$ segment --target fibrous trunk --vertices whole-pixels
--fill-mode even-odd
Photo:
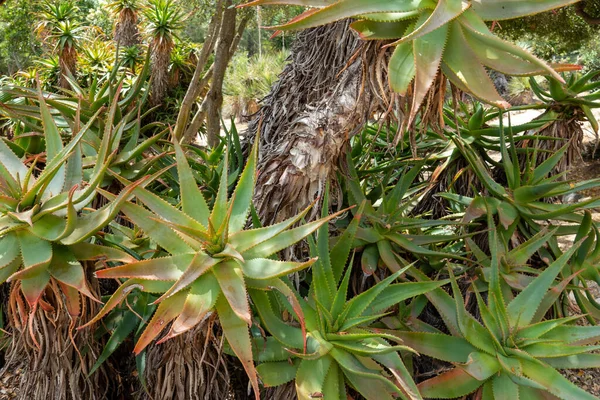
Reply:
[[[349,29],[347,21],[300,32],[291,53],[290,60],[270,94],[263,100],[262,107],[250,123],[246,139],[251,140],[259,131],[260,147],[259,173],[254,200],[263,223],[277,222],[296,214],[322,195],[328,181],[336,188],[337,174],[344,171],[345,156],[349,140],[377,110],[384,112],[394,104],[394,96],[390,97],[385,76],[388,52],[381,49],[381,42],[363,42]]]
[[[59,84],[61,88],[68,89],[71,87],[67,77],[68,75],[75,76],[76,72],[77,57],[77,53],[76,48],[72,46],[66,45],[62,50],[59,59],[60,73]]]
[[[138,21],[137,15],[132,9],[127,8],[120,12],[118,21],[115,28],[114,39],[118,46],[123,47],[130,47],[139,44],[139,34],[137,25]]]
[[[567,173],[576,162],[582,159],[581,151],[583,144],[584,133],[580,122],[585,118],[581,110],[576,109],[567,111],[557,112],[550,110],[539,117],[535,120],[552,120],[536,133],[532,139],[524,140],[520,142],[521,148],[529,148],[529,155],[522,153],[519,154],[521,167],[523,171],[530,159],[533,159],[533,166],[538,166],[563,147],[568,144],[567,150],[562,158],[550,173],[550,176]],[[534,147],[536,151],[534,156],[533,154]],[[539,136],[539,139],[534,137]]]
[[[84,296],[80,296],[79,305],[68,304],[57,283],[53,282],[47,288],[38,307],[28,310],[19,285],[15,284],[11,287],[10,302],[8,309],[9,321],[13,321],[10,343],[6,355],[6,363],[0,371],[0,376],[9,376],[8,380],[2,382],[5,386],[13,389],[17,399],[38,400],[54,400],[107,399],[110,388],[105,366],[100,367],[94,374],[88,376],[101,351],[101,345],[93,339],[94,329],[75,330],[88,321],[99,311],[99,304]],[[98,289],[97,281],[91,277],[89,286],[92,293],[97,293]]]
[[[168,90],[169,78],[168,71],[173,44],[172,40],[165,38],[155,38],[152,43],[151,49],[152,53],[151,58],[151,79],[152,85],[150,97],[151,105],[155,106],[161,104],[166,96]]]
[[[215,327],[212,319],[208,318],[192,330],[158,345],[153,345],[148,349],[145,377],[147,390],[142,398],[157,400],[219,400],[228,398],[230,390],[230,381],[223,348],[223,340],[214,334]]]

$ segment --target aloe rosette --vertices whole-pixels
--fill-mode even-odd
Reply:
[[[473,287],[481,320],[477,319],[466,310],[464,298],[453,276],[453,298],[443,290],[435,289],[426,295],[439,312],[451,334],[445,334],[426,324],[421,324],[422,332],[402,332],[398,334],[405,344],[424,354],[453,364],[455,368],[419,384],[419,389],[424,398],[459,398],[477,390],[483,400],[518,399],[546,399],[550,395],[563,399],[598,399],[564,378],[556,369],[599,368],[600,356],[594,353],[600,346],[594,345],[600,337],[600,327],[573,325],[582,316],[576,316],[554,319],[543,319],[573,278],[557,279],[572,261],[583,241],[578,241],[566,252],[559,257],[534,279],[517,295],[502,289],[499,271],[507,256],[498,245],[499,239],[496,229],[490,229],[491,270],[486,302],[477,288]],[[423,281],[428,279],[417,270],[412,275]]]
[[[557,71],[574,70],[580,67],[572,65],[550,65],[517,46],[500,39],[491,32],[485,22],[517,18],[551,10],[575,3],[579,0],[479,0],[475,1],[455,0],[256,0],[245,5],[260,5],[281,4],[314,7],[286,24],[272,28],[280,30],[299,30],[318,26],[348,18],[355,18],[352,28],[367,40],[397,40],[389,45],[395,48],[389,63],[389,82],[393,90],[404,96],[414,80],[414,87],[411,120],[415,116],[441,69],[445,76],[459,88],[474,95],[484,101],[502,108],[511,107],[498,93],[486,70],[488,68],[510,75],[525,76],[547,74],[564,83]]]
[[[295,217],[272,226],[248,230],[244,229],[250,211],[256,178],[257,144],[253,149],[230,200],[228,194],[227,154],[224,161],[219,190],[211,211],[206,203],[182,149],[178,143],[174,143],[181,190],[181,211],[139,185],[133,193],[147,208],[131,203],[124,204],[121,211],[170,256],[153,258],[99,271],[96,275],[101,278],[127,278],[91,323],[100,319],[120,303],[135,288],[161,296],[155,302],[157,309],[135,346],[134,352],[138,354],[149,344],[173,321],[168,332],[159,342],[163,342],[191,329],[213,312],[217,313],[226,339],[246,370],[258,399],[259,391],[249,330],[253,324],[247,288],[288,290],[280,278],[310,266],[316,259],[303,262],[282,262],[274,259],[275,254],[304,238],[336,215],[293,228],[307,213],[308,209]]]
[[[44,167],[40,168],[40,156],[29,163],[21,160],[4,141],[0,139],[0,283],[13,282],[10,301],[13,312],[15,328],[24,327],[28,311],[32,317],[40,304],[47,310],[52,310],[53,305],[43,298],[46,288],[59,288],[64,295],[69,313],[74,317],[80,314],[80,294],[96,300],[88,285],[84,267],[81,262],[100,258],[131,262],[131,257],[117,250],[93,244],[86,240],[111,221],[117,213],[119,205],[126,199],[129,188],[124,190],[114,201],[99,209],[90,211],[84,209],[95,197],[111,156],[108,151],[110,140],[112,136],[112,126],[108,123],[98,156],[98,162],[89,174],[89,179],[84,181],[82,163],[81,142],[96,117],[78,131],[74,132],[72,139],[64,146],[60,133],[40,91],[39,98],[46,150]],[[21,300],[18,288],[26,299],[27,305]],[[109,113],[114,115],[116,102]]]
[[[296,392],[299,399],[306,400],[319,397],[331,400],[345,400],[348,394],[347,387],[352,387],[368,400],[398,398],[414,400],[421,399],[418,389],[403,361],[401,352],[413,352],[392,332],[372,328],[371,324],[385,316],[389,308],[399,303],[444,285],[448,281],[394,283],[407,268],[398,271],[364,292],[348,300],[348,291],[353,261],[352,259],[344,272],[362,214],[363,205],[349,226],[330,249],[327,225],[319,229],[317,241],[310,240],[311,254],[319,257],[312,268],[312,282],[307,300],[299,296],[282,298],[279,294],[252,289],[251,294],[264,326],[271,335],[265,340],[256,338],[256,347],[263,350],[258,352],[256,356],[259,363],[257,370],[265,386],[276,386],[295,380]],[[294,309],[290,298],[299,303],[303,311],[304,319],[299,321],[300,327],[286,323],[279,317],[285,309]]]

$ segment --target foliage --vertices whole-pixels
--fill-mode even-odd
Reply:
[[[391,89],[405,96],[414,79],[411,110],[407,125],[411,127],[412,121],[437,77],[439,68],[447,78],[458,87],[491,104],[503,108],[511,107],[497,92],[484,67],[512,75],[530,75],[549,74],[562,81],[560,75],[545,62],[520,48],[498,38],[487,26],[484,21],[512,19],[565,6],[575,2],[571,0],[542,2],[522,1],[509,7],[501,2],[470,3],[454,0],[434,2],[420,1],[402,3],[373,1],[343,0],[336,3],[328,1],[307,1],[302,4],[321,8],[315,12],[309,11],[288,23],[275,28],[282,30],[305,29],[352,17],[358,19],[351,25],[365,40],[397,40],[391,44],[395,49],[389,63],[389,78]],[[248,5],[270,4],[270,0],[256,0]],[[566,70],[578,67],[566,65],[553,67],[559,70]],[[280,4],[297,4],[296,1],[279,1]]]
[[[257,56],[251,57],[244,53],[237,53],[232,60],[228,68],[223,90],[225,95],[224,106],[226,115],[233,116],[239,118],[254,114],[258,109],[258,102],[268,94],[270,89],[277,80],[286,63],[287,54],[283,52],[273,54],[266,54],[261,57]]]
[[[412,82],[414,135],[391,123],[371,124],[349,140],[347,162],[340,171],[340,197],[333,203],[325,186],[320,219],[307,221],[311,207],[293,217],[265,227],[253,208],[257,175],[273,171],[258,170],[260,135],[250,150],[243,147],[233,119],[214,148],[172,140],[171,127],[201,51],[182,33],[185,14],[204,0],[180,4],[171,0],[154,0],[147,4],[126,0],[110,3],[117,24],[122,13],[132,12],[146,30],[145,42],[122,48],[109,40],[111,33],[89,29],[81,15],[95,8],[90,2],[48,2],[40,30],[55,47],[31,68],[0,80],[0,113],[3,123],[0,144],[0,282],[10,282],[0,318],[0,348],[15,349],[21,337],[52,340],[38,325],[63,306],[70,317],[68,328],[53,320],[70,346],[78,346],[78,335],[95,333],[96,346],[76,347],[78,354],[95,358],[89,369],[69,373],[98,376],[107,364],[117,364],[131,345],[139,380],[153,369],[146,352],[157,351],[166,363],[176,362],[162,345],[198,346],[188,337],[208,325],[206,338],[224,345],[217,357],[234,370],[244,370],[250,382],[235,382],[241,392],[253,391],[256,399],[277,387],[290,386],[299,399],[387,399],[458,398],[469,395],[483,399],[597,398],[570,383],[557,370],[599,368],[600,307],[588,287],[600,281],[600,227],[589,212],[600,205],[598,197],[563,204],[559,199],[599,187],[600,180],[570,181],[564,157],[576,146],[577,124],[585,120],[598,130],[592,111],[598,104],[597,73],[559,75],[578,66],[549,64],[494,36],[484,21],[509,18],[558,7],[570,1],[521,2],[485,1],[471,3],[454,1],[391,2],[358,0],[254,1],[252,5],[291,4],[294,8],[263,9],[266,22],[288,20],[301,4],[317,6],[281,29],[314,26],[341,18],[356,17],[353,27],[367,37],[397,39],[390,66],[392,87],[407,93]],[[249,103],[267,95],[285,64],[286,52],[257,56],[237,54],[227,74],[225,92],[244,115],[250,113]],[[505,105],[490,85],[485,67],[521,75],[551,75],[528,83],[540,102],[520,108],[544,110],[540,118],[515,126],[499,107]],[[416,112],[440,67],[456,86],[492,103],[492,107],[466,97],[441,102],[436,124]],[[59,89],[64,48],[78,48],[77,73],[65,76],[68,86]],[[159,78],[168,90],[161,111],[148,102]],[[84,307],[88,299],[105,302],[98,314]],[[137,30],[139,22],[128,13],[131,31]],[[328,215],[331,204],[346,209]],[[208,21],[210,15],[195,15],[193,20]],[[102,280],[102,294],[95,290],[98,277]]]

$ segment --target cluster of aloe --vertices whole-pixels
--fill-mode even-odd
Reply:
[[[46,310],[54,308],[44,296],[50,286],[59,288],[65,297],[69,313],[75,317],[79,315],[80,294],[98,301],[90,289],[87,277],[89,271],[85,271],[81,262],[106,257],[129,261],[128,255],[112,249],[84,242],[114,219],[130,188],[124,191],[114,202],[91,212],[85,211],[95,197],[113,155],[108,150],[114,137],[112,124],[108,124],[98,150],[97,163],[88,170],[86,181],[83,176],[82,140],[95,120],[96,115],[83,127],[78,126],[69,142],[65,145],[41,92],[39,100],[46,152],[22,161],[4,141],[0,141],[2,181],[1,223],[1,282],[13,282],[9,303],[13,309],[16,327],[26,327],[27,315],[32,316],[40,305]],[[114,115],[116,102],[108,115]],[[21,300],[21,295],[26,299],[27,305]]]
[[[147,105],[149,62],[127,89],[118,64],[103,82],[83,87],[67,75],[70,88],[57,94],[19,87],[0,88],[0,114],[11,121],[12,139],[0,138],[0,282],[10,290],[0,306],[8,315],[6,327],[0,314],[0,350],[6,340],[10,351],[20,344],[19,337],[30,337],[38,344],[48,340],[42,319],[59,324],[58,314],[68,314],[70,324],[59,339],[77,346],[80,335],[93,332],[101,351],[90,345],[75,349],[81,358],[94,356],[94,364],[76,369],[86,377],[99,375],[106,364],[117,365],[119,348],[134,352],[139,380],[156,366],[147,354],[178,342],[191,347],[200,328],[212,341],[225,343],[218,357],[247,376],[242,390],[259,399],[282,385],[300,399],[392,399],[461,398],[471,395],[479,399],[595,399],[558,372],[563,369],[599,368],[600,306],[588,287],[600,281],[600,228],[589,212],[600,204],[598,197],[562,205],[560,198],[599,187],[600,181],[570,182],[565,173],[555,173],[572,143],[562,143],[558,151],[539,158],[545,127],[556,121],[558,106],[564,114],[576,109],[595,126],[592,111],[599,92],[592,74],[564,78],[556,72],[575,68],[563,65],[554,70],[540,60],[494,36],[483,21],[510,18],[560,7],[572,1],[490,1],[258,0],[251,4],[296,4],[316,7],[280,29],[300,29],[350,17],[358,19],[351,25],[367,39],[397,39],[389,70],[392,87],[405,94],[414,80],[412,124],[427,125],[415,114],[440,69],[456,86],[503,108],[483,66],[518,75],[551,74],[549,90],[533,85],[550,112],[524,125],[512,125],[502,109],[471,102],[445,105],[441,130],[419,125],[419,138],[401,131],[398,145],[390,151],[389,130],[370,126],[353,139],[338,212],[329,214],[329,189],[325,187],[320,220],[308,221],[311,207],[271,226],[263,226],[252,204],[258,171],[260,134],[245,154],[234,124],[214,149],[182,144],[168,136],[171,131]],[[566,235],[575,235],[566,247],[559,245]],[[104,303],[97,313],[86,304]],[[26,349],[24,359],[37,351]]]

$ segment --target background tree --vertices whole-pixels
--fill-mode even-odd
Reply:
[[[139,0],[117,0],[112,2],[108,5],[116,17],[117,21],[115,26],[114,39],[117,46],[128,47],[139,44],[138,17],[141,8]]]
[[[44,39],[54,44],[57,54],[58,52],[60,67],[60,74],[59,85],[63,88],[69,88],[70,86],[67,77],[70,75],[75,76],[77,68],[77,47],[82,38],[82,32],[84,28],[74,19],[79,9],[72,1],[62,1],[60,2],[46,2],[41,15],[42,20],[38,26],[38,30]]]
[[[174,0],[150,0],[148,8],[144,9],[143,13],[148,23],[146,33],[151,41],[150,46],[152,66],[151,67],[151,79],[152,83],[150,100],[152,105],[158,105],[162,103],[167,93],[169,82],[169,66],[174,45],[174,40],[177,36],[178,31],[183,27],[184,14],[178,5]]]

